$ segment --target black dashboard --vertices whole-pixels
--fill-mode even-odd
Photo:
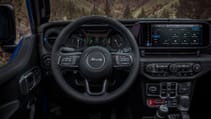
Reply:
[[[193,79],[198,77],[204,74],[208,71],[206,67],[203,68],[204,63],[209,58],[210,50],[209,46],[210,46],[211,33],[210,22],[203,20],[166,20],[168,19],[160,20],[144,20],[120,20],[126,27],[130,29],[134,36],[140,49],[141,57],[140,62],[141,74],[150,79],[176,79],[180,78],[185,79]],[[105,47],[110,51],[127,53],[131,51],[131,48],[130,48],[126,38],[125,38],[109,26],[105,24],[88,24],[82,26],[73,33],[68,38],[65,42],[65,47],[68,47],[75,51],[82,51],[88,47],[96,45]],[[40,27],[40,37],[42,42],[40,42],[41,55],[43,67],[47,69],[50,67],[50,61],[51,50],[54,43],[56,39],[61,31],[69,22],[51,22]]]
[[[179,78],[186,79],[193,79],[198,77],[202,75],[207,72],[207,66],[203,69],[204,62],[208,61],[209,56],[210,52],[210,48],[211,30],[209,21],[201,20],[170,20],[166,19],[156,20],[120,20],[133,34],[136,40],[140,50],[141,56],[140,63],[141,67],[141,73],[145,76],[150,79],[175,79]],[[65,42],[65,47],[68,47],[75,51],[82,51],[87,47],[96,45],[105,47],[110,51],[127,53],[131,51],[131,48],[130,48],[126,38],[125,38],[109,26],[105,24],[88,24],[82,26],[69,36]],[[51,49],[56,39],[61,31],[69,22],[51,22],[40,27],[39,31],[41,40],[40,45],[40,52],[44,68],[49,68],[50,62]]]
[[[142,96],[147,107],[151,108],[155,108],[163,104],[167,104],[171,108],[177,108],[178,101],[177,97],[185,98],[186,100],[190,101],[192,96],[192,91],[194,87],[194,82],[202,76],[211,71],[211,47],[210,49],[211,29],[210,22],[205,20],[188,20],[180,19],[176,20],[166,19],[141,19],[139,20],[120,20],[120,22],[126,26],[133,34],[136,40],[140,50],[140,71],[138,79],[141,79],[143,92]],[[95,45],[106,47],[109,51],[128,52],[131,50],[127,42],[127,39],[120,35],[107,25],[103,24],[89,24],[82,27],[71,35],[69,37],[65,44],[66,47],[70,47],[73,50],[82,50],[87,47]],[[53,44],[60,32],[69,22],[52,22],[42,25],[39,30],[40,44],[40,51],[42,62],[42,66],[49,71],[51,59],[51,49]],[[189,108],[188,104],[185,108]]]
[[[182,20],[144,20],[122,20],[123,24],[127,26],[135,36],[140,49],[199,49],[205,49],[209,47],[210,43],[210,23],[206,21]],[[91,25],[85,25],[83,26],[72,34],[71,34],[66,42],[66,45],[75,49],[82,49],[85,47],[96,45],[103,46],[111,50],[118,50],[124,47],[123,46],[127,47],[127,39],[126,39],[110,27],[104,24],[93,24]],[[40,29],[41,36],[43,40],[43,44],[45,48],[49,51],[60,32],[69,22],[56,22],[54,23],[50,23],[43,25]]]

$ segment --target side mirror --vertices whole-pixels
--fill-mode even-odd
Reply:
[[[0,4],[0,44],[1,46],[8,45],[13,45],[16,39],[16,31],[15,16],[14,9],[12,5],[8,4]]]

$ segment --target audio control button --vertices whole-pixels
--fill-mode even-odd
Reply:
[[[169,70],[172,72],[177,72],[178,70],[178,68],[176,64],[172,64],[169,66]]]
[[[153,77],[191,77],[195,75],[201,71],[202,69],[201,65],[197,63],[151,63],[153,64],[149,64],[145,65],[145,72],[149,75]]]
[[[152,73],[153,72],[155,67],[154,66],[153,64],[148,64],[146,67],[146,71],[150,73]]]
[[[194,64],[192,68],[193,68],[193,71],[198,73],[199,72],[201,71],[201,65],[199,64]]]

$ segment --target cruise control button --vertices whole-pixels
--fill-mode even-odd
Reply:
[[[123,56],[119,56],[119,63],[122,64],[130,64],[131,62],[131,60],[129,56],[127,56],[121,55]]]
[[[122,66],[130,66],[132,63],[132,57],[131,56],[126,54],[127,55],[120,54],[118,55],[114,55],[115,63],[115,65]]]
[[[61,58],[59,64],[63,66],[74,66],[76,63],[77,65],[77,63],[79,56],[61,56]]]
[[[73,60],[73,57],[71,56],[65,56],[61,57],[60,63],[63,64],[69,63],[68,64],[70,63],[71,64]]]

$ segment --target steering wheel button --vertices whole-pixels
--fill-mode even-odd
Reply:
[[[67,64],[72,64],[73,62],[73,57],[71,56],[63,56],[60,61],[60,64],[64,65]]]
[[[131,63],[131,60],[129,56],[121,55],[123,56],[119,56],[119,64],[127,64],[127,65]]]

